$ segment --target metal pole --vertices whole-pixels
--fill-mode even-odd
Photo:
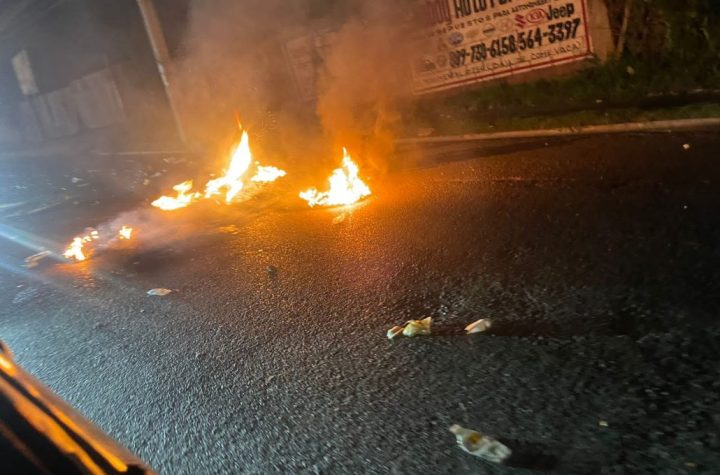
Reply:
[[[152,0],[137,0],[138,5],[143,18],[145,27],[153,52],[159,74],[163,83],[164,89],[173,115],[178,135],[182,143],[186,144],[186,137],[184,128],[180,117],[177,99],[178,95],[174,90],[174,85],[171,81],[173,66],[170,57],[168,48],[154,4]]]

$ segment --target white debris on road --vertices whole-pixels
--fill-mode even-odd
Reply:
[[[470,324],[465,327],[465,331],[469,334],[479,333],[484,332],[491,328],[492,324],[491,320],[486,318],[482,318]]]
[[[388,330],[387,334],[387,338],[392,340],[393,339],[403,333],[404,328],[401,326],[395,326]]]
[[[164,288],[155,288],[150,290],[146,293],[150,296],[165,296],[173,292],[172,291],[172,290]]]
[[[494,463],[501,463],[508,459],[512,453],[511,449],[495,439],[484,435],[474,430],[464,428],[456,424],[450,427],[450,431],[455,434],[458,445],[465,451],[475,456]]]
[[[686,150],[686,151],[691,149],[691,145],[687,143],[683,145],[683,149]]]
[[[33,268],[38,265],[40,261],[52,255],[52,251],[45,250],[32,255],[25,258],[25,268]]]

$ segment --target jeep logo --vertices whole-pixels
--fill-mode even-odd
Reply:
[[[545,13],[547,20],[551,20],[564,18],[573,16],[575,12],[574,4],[569,3],[564,6],[553,8],[551,5]]]

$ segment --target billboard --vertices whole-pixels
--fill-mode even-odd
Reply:
[[[594,53],[588,27],[587,0],[419,0],[415,14],[422,27],[417,37],[417,55],[412,59],[413,93],[422,94],[449,89],[586,59]]]

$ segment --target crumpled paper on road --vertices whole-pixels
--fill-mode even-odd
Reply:
[[[470,324],[465,327],[465,331],[469,334],[480,333],[486,331],[491,328],[492,324],[491,319],[484,318],[476,321]]]
[[[395,326],[388,330],[387,335],[388,339],[393,339],[401,334],[408,337],[412,337],[422,335],[430,335],[431,331],[432,317],[428,317],[421,320],[410,320],[403,326]]]
[[[455,434],[458,445],[465,451],[475,456],[494,463],[501,463],[508,459],[512,453],[511,449],[495,439],[473,430],[464,428],[456,424],[450,427],[450,431]]]
[[[411,320],[407,322],[403,331],[404,336],[412,337],[420,335],[430,335],[431,331],[432,317],[428,317],[421,320]]]

